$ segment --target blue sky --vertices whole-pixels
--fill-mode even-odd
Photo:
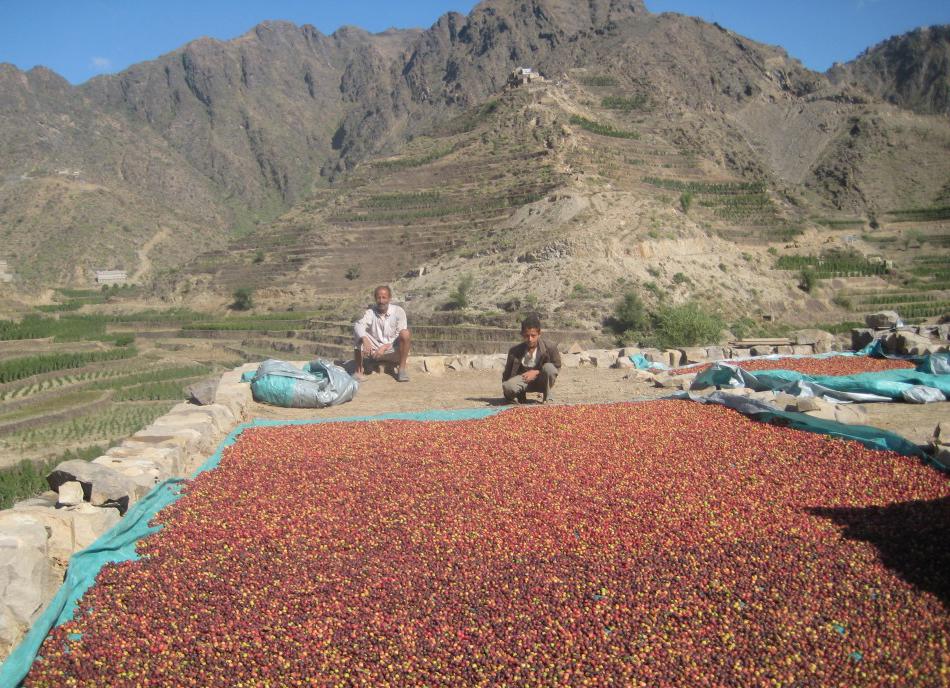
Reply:
[[[0,62],[10,62],[25,70],[42,63],[76,84],[96,75],[118,71],[134,63],[155,58],[203,35],[226,40],[239,36],[264,19],[284,19],[299,24],[310,23],[328,35],[343,24],[352,24],[377,33],[387,28],[430,27],[442,13],[452,10],[467,14],[476,3],[472,0],[358,0],[351,2],[323,0],[117,0],[0,0]],[[950,0],[751,0],[645,0],[652,12],[674,11],[711,20],[758,41],[781,45],[810,68],[823,71],[835,61],[849,61],[864,49],[892,35],[924,25],[950,23]]]

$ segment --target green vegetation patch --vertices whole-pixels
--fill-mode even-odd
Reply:
[[[376,165],[378,168],[386,170],[397,170],[417,167],[425,165],[440,159],[444,157],[453,151],[453,147],[447,146],[434,149],[419,156],[398,158],[396,159],[377,161]]]
[[[644,182],[653,186],[674,191],[689,192],[696,194],[711,195],[748,194],[763,194],[766,190],[766,185],[762,182],[706,182],[691,180],[683,180],[648,176],[643,178]]]
[[[361,204],[371,208],[393,209],[427,207],[440,203],[442,196],[438,191],[425,191],[423,192],[381,194],[368,197]]]
[[[837,277],[844,277],[882,275],[887,273],[887,266],[881,261],[870,261],[862,255],[855,252],[829,252],[820,256],[810,255],[786,255],[778,257],[774,267],[780,270],[810,271],[815,278],[823,279]]]
[[[579,80],[583,85],[590,87],[612,87],[617,85],[617,80],[615,77],[606,75],[590,75],[580,77]]]
[[[110,444],[139,430],[166,413],[174,406],[173,402],[112,404],[91,414],[15,432],[3,438],[2,444],[12,451],[28,451],[50,446],[71,444],[91,440]]]
[[[646,108],[649,102],[647,96],[639,94],[633,97],[615,96],[610,96],[604,97],[601,101],[601,106],[606,109],[618,110],[627,112]]]
[[[586,130],[596,134],[610,137],[632,139],[640,139],[640,132],[617,129],[611,125],[600,123],[594,121],[578,115],[572,115],[570,119],[571,124],[577,125]]]
[[[864,227],[865,223],[863,219],[859,218],[816,218],[812,221],[819,225],[833,229],[860,229]]]
[[[137,355],[137,350],[133,347],[125,347],[107,351],[103,351],[50,354],[16,358],[0,362],[0,384],[30,377],[34,375],[61,370],[82,367],[93,363],[131,358]]]
[[[950,219],[950,206],[936,206],[930,207],[903,209],[888,211],[885,213],[894,221],[900,222],[913,221],[934,221]]]

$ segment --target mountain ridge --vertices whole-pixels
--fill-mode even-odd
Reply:
[[[562,145],[578,146],[577,120],[656,141],[635,154],[656,150],[689,161],[678,184],[710,184],[717,178],[765,185],[775,207],[806,225],[828,213],[873,219],[893,210],[937,203],[950,178],[938,154],[948,137],[945,121],[923,119],[857,77],[811,72],[779,47],[765,45],[703,20],[669,13],[651,14],[640,1],[595,0],[578,12],[560,0],[489,0],[467,14],[446,13],[427,30],[400,29],[374,34],[344,26],[327,37],[311,26],[265,21],[234,40],[197,39],[154,60],[73,87],[49,70],[0,67],[0,176],[0,227],[24,284],[86,285],[91,267],[138,267],[138,249],[153,239],[159,244],[150,263],[164,270],[244,235],[252,238],[304,208],[342,200],[367,163],[411,158],[414,140],[432,140],[492,106],[514,66],[532,67],[547,76],[553,87],[533,115],[546,124],[522,130],[559,159],[560,171],[590,178],[592,161],[562,152]],[[629,202],[654,198],[649,186],[606,175],[606,184],[631,184]],[[501,124],[480,134],[488,139],[511,140]],[[418,160],[446,154],[436,145],[420,149]],[[300,235],[319,236],[325,217]],[[512,189],[504,192],[518,202],[533,195]],[[928,177],[913,167],[919,160],[930,161]],[[662,166],[641,178],[659,176]]]

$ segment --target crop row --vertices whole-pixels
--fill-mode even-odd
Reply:
[[[894,210],[886,212],[894,221],[904,222],[909,221],[933,221],[950,219],[950,206],[941,206],[937,207],[928,207]]]
[[[202,365],[160,368],[100,381],[87,387],[89,389],[119,389],[123,387],[153,382],[162,382],[196,377],[209,373],[209,367]]]
[[[185,398],[185,386],[199,378],[188,378],[179,380],[155,381],[132,386],[127,386],[117,390],[112,398],[117,402],[128,401],[148,401],[171,400],[181,401]]]
[[[935,279],[940,279],[945,280],[950,279],[950,267],[922,266],[915,266],[911,268],[912,274],[922,277],[929,277]]]
[[[571,124],[577,125],[586,130],[596,134],[609,137],[631,139],[639,139],[641,135],[635,131],[617,129],[611,125],[597,122],[578,115],[573,115],[569,118]]]
[[[309,319],[297,319],[253,321],[242,319],[238,321],[220,321],[186,324],[181,327],[182,331],[201,330],[228,331],[238,331],[242,330],[253,331],[262,331],[280,329],[306,329]]]
[[[82,367],[93,363],[131,358],[137,355],[137,350],[133,347],[122,347],[107,351],[101,351],[47,354],[12,359],[0,362],[0,384],[30,377],[34,375],[55,371]]]
[[[609,87],[618,85],[616,77],[605,75],[580,76],[579,80],[583,85],[591,87]]]
[[[478,201],[464,205],[459,204],[427,209],[420,209],[401,212],[342,213],[329,219],[336,222],[402,222],[411,220],[435,218],[463,214],[471,214],[516,207],[537,201],[542,199],[547,195],[546,191],[520,195],[505,196]]]
[[[2,439],[1,443],[12,451],[27,451],[82,441],[87,442],[111,442],[127,436],[148,425],[169,410],[173,404],[165,402],[150,404],[113,404],[106,408],[92,414],[16,432]]]
[[[453,149],[452,147],[441,147],[419,156],[399,158],[395,159],[379,161],[375,163],[376,167],[383,169],[392,170],[404,169],[418,167],[435,161],[451,153]]]
[[[647,176],[643,178],[643,182],[663,189],[709,195],[756,194],[765,193],[766,187],[763,182],[709,182],[680,180]]]
[[[606,109],[613,109],[628,112],[633,110],[644,109],[650,101],[645,95],[639,94],[633,97],[615,96],[607,96],[602,99],[601,106]]]
[[[874,275],[882,275],[888,272],[886,265],[882,262],[872,262],[860,255],[837,254],[839,255],[816,256],[788,255],[778,257],[775,264],[775,269],[784,270],[793,270],[810,269],[820,278]]]
[[[90,389],[107,389],[121,384],[122,377],[128,375],[131,370],[141,370],[140,366],[134,368],[124,365],[117,367],[97,367],[87,370],[77,371],[61,375],[48,377],[18,386],[8,387],[0,392],[0,401],[23,398],[51,390],[67,386],[84,386],[91,381]],[[136,375],[148,375],[140,372]],[[134,362],[129,360],[130,364]]]
[[[868,295],[859,297],[854,299],[855,305],[891,305],[908,303],[937,301],[937,296],[932,294],[922,294],[918,293],[898,294],[881,293],[876,295]]]
[[[390,193],[371,196],[364,199],[361,204],[366,207],[384,209],[396,209],[426,207],[430,207],[439,203],[443,196],[437,191],[426,191],[424,192],[400,193]]]
[[[939,302],[903,304],[899,307],[899,313],[906,318],[926,318],[950,313],[950,301],[937,301]]]
[[[812,221],[819,225],[834,229],[847,229],[851,228],[858,229],[863,228],[865,224],[864,220],[860,218],[846,219],[820,218],[816,218]]]

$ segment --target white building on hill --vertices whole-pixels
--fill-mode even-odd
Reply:
[[[126,270],[95,270],[95,283],[103,285],[107,285],[124,283],[128,278]]]

